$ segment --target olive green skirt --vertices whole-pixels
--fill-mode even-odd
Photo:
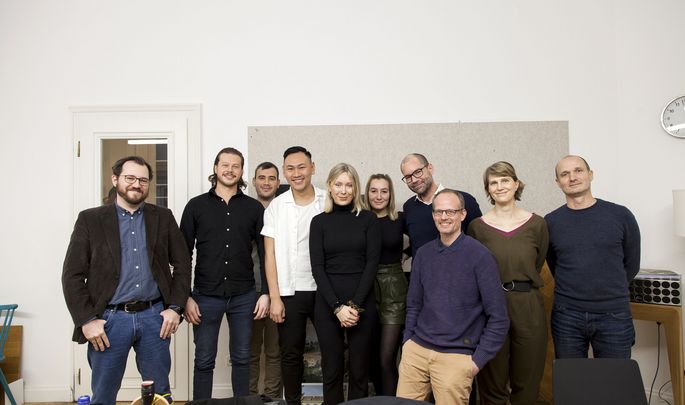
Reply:
[[[378,312],[381,324],[404,324],[406,316],[407,282],[400,263],[379,266],[375,284],[375,294]]]

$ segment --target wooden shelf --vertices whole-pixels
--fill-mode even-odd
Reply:
[[[682,328],[682,307],[653,304],[637,303],[631,303],[631,308],[633,319],[659,322],[664,325],[666,339],[673,393],[675,404],[683,405],[684,393],[683,389],[684,385],[683,339]]]

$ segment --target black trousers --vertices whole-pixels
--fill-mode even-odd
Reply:
[[[315,326],[321,351],[322,365],[324,405],[336,405],[344,401],[343,384],[345,373],[345,342],[347,340],[349,369],[348,376],[348,401],[368,396],[369,368],[369,362],[372,352],[372,343],[374,331],[378,318],[373,290],[361,306],[366,310],[361,313],[359,322],[356,326],[349,328],[341,327],[338,318],[333,314],[333,310],[319,293],[316,297]],[[351,298],[359,282],[360,274],[347,274],[343,275],[328,275],[341,302],[345,302]]]
[[[284,390],[285,399],[288,405],[301,405],[304,364],[304,351],[306,339],[307,318],[314,322],[315,291],[296,291],[294,295],[282,297],[285,309],[285,322],[278,324],[281,359],[281,374]]]

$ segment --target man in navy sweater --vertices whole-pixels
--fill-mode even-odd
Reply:
[[[633,214],[625,207],[593,197],[591,190],[593,173],[586,161],[578,156],[567,156],[560,160],[555,169],[556,181],[566,198],[566,204],[545,216],[549,228],[550,244],[548,251],[547,262],[555,278],[555,294],[551,325],[556,358],[575,358],[588,357],[588,347],[592,346],[594,357],[617,358],[629,358],[635,335],[629,303],[629,283],[640,269],[640,230]]]
[[[433,178],[434,168],[424,155],[417,153],[411,153],[402,160],[400,167],[403,176],[402,179],[412,192],[417,194],[409,198],[403,205],[406,229],[410,243],[412,257],[414,257],[418,249],[426,243],[438,238],[438,232],[431,215],[431,204],[436,193],[445,188],[443,185],[435,182]],[[460,191],[465,201],[466,216],[461,224],[461,229],[466,232],[468,225],[474,219],[483,215],[475,198],[466,192]]]
[[[420,400],[425,400],[432,390],[437,405],[468,404],[473,380],[478,372],[501,348],[509,327],[506,305],[496,262],[489,250],[477,241],[461,232],[461,224],[467,214],[462,194],[449,188],[436,193],[432,206],[432,216],[440,237],[419,248],[412,264],[412,275],[407,300],[407,316],[403,342],[403,354],[399,368],[398,397]]]

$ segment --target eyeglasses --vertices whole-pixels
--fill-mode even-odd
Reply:
[[[149,178],[142,177],[138,177],[131,175],[122,175],[126,183],[130,184],[134,184],[137,180],[141,186],[146,186],[149,184],[150,180]]]
[[[464,208],[460,208],[462,209],[437,209],[432,211],[433,216],[438,217],[442,217],[443,213],[444,214],[449,218],[456,217],[457,213],[464,210]]]
[[[427,164],[422,167],[416,170],[410,174],[402,177],[402,181],[405,183],[409,183],[412,179],[413,178],[417,179],[422,177],[424,173],[423,170],[430,164]]]

